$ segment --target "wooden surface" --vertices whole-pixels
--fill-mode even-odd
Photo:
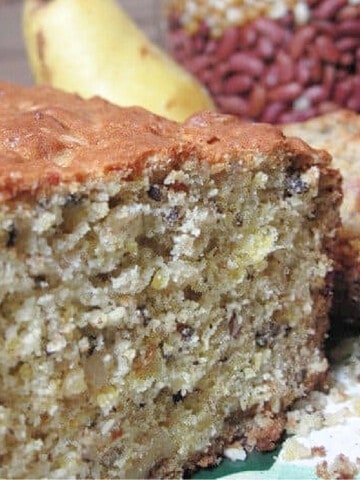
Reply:
[[[0,79],[13,82],[29,85],[33,82],[31,76],[27,63],[23,42],[21,20],[22,0],[0,0]],[[128,12],[136,22],[148,35],[153,41],[159,41],[158,15],[159,9],[159,0],[117,0]]]

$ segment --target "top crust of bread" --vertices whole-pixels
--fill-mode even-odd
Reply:
[[[99,98],[84,100],[77,96],[46,87],[27,88],[0,82],[0,198],[4,200],[14,198],[24,193],[35,194],[60,184],[76,182],[102,177],[115,170],[123,179],[136,177],[145,168],[151,168],[150,162],[173,164],[190,155],[195,156],[217,166],[240,154],[243,162],[253,162],[256,154],[272,155],[275,163],[281,161],[287,153],[297,156],[300,164],[306,164],[312,157],[313,150],[300,140],[287,138],[275,127],[262,124],[241,124],[235,117],[206,112],[195,115],[181,125],[155,115],[139,107],[119,108]],[[326,164],[330,160],[324,152],[319,159]]]

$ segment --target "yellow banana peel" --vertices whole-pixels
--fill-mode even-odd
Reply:
[[[121,106],[137,105],[173,120],[182,121],[197,111],[214,108],[212,100],[200,83],[180,66],[164,51],[151,42],[119,5],[115,0],[25,0],[23,14],[23,27],[26,48],[31,69],[36,83],[49,85],[67,91],[76,93],[85,98],[99,96]]]

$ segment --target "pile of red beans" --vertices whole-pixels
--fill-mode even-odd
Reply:
[[[245,120],[281,123],[301,121],[340,107],[348,108],[360,112],[360,2],[345,0],[307,0],[309,16],[307,23],[299,25],[295,20],[294,12],[289,9],[281,18],[258,17],[242,25],[226,27],[220,37],[214,37],[204,18],[195,33],[189,34],[178,15],[173,14],[168,16],[167,43],[173,56],[206,86],[220,111],[237,115]]]

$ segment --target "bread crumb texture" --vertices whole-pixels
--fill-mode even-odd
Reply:
[[[72,182],[67,180],[42,190],[28,191],[3,200],[0,207],[0,477],[102,478],[141,478],[149,476],[181,476],[184,471],[213,462],[212,451],[218,452],[240,439],[239,447],[264,449],[273,448],[284,426],[280,418],[291,403],[321,381],[328,367],[321,348],[327,327],[328,279],[332,266],[329,252],[338,221],[338,176],[328,166],[324,156],[304,147],[302,154],[282,140],[275,151],[254,148],[217,151],[217,162],[210,161],[211,146],[175,151],[165,159],[151,155],[138,172],[125,180],[122,172],[114,171]]]

